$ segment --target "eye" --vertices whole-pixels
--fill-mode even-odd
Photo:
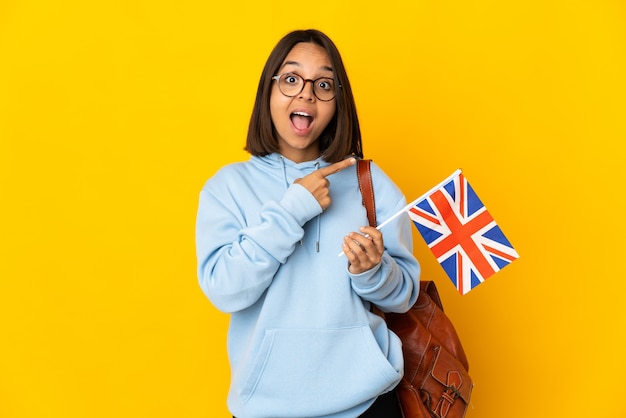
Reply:
[[[300,78],[298,75],[292,74],[286,74],[283,76],[283,80],[286,84],[290,85],[294,85],[299,84],[300,80]]]
[[[334,87],[333,80],[328,78],[325,78],[317,80],[317,84],[318,88],[323,89],[321,90],[329,91],[333,90]]]

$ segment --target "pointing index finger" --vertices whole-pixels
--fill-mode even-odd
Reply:
[[[330,165],[325,167],[320,168],[317,172],[324,177],[337,173],[350,166],[356,164],[356,159],[353,157],[346,159]]]

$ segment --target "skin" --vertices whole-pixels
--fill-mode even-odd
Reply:
[[[307,81],[301,93],[293,97],[287,97],[280,92],[277,81],[273,83],[270,99],[270,113],[278,136],[279,152],[287,158],[297,163],[314,160],[321,154],[319,147],[319,137],[333,117],[336,109],[336,100],[326,101],[319,101],[313,93],[313,84]],[[286,57],[277,74],[294,72],[306,79],[314,80],[320,77],[333,77],[333,70],[327,52],[321,47],[312,43],[300,43],[295,45]],[[302,130],[297,129],[292,122],[291,115],[295,112],[302,112],[311,116],[311,122],[309,128]]]
[[[273,85],[270,100],[270,114],[278,136],[279,152],[285,157],[297,163],[314,160],[321,154],[319,146],[319,137],[333,117],[336,109],[335,100],[323,102],[314,97],[312,83],[307,82],[300,94],[293,97],[284,96],[278,88],[277,82]],[[352,232],[345,237],[342,248],[349,262],[349,271],[354,274],[359,274],[371,269],[381,261],[384,247],[382,234],[375,227],[365,226],[360,229],[360,233]],[[325,50],[314,43],[300,43],[295,45],[287,56],[278,73],[294,72],[306,79],[316,79],[320,77],[333,77],[331,62]],[[293,182],[303,186],[312,194],[324,211],[331,203],[328,176],[339,172],[357,162],[353,157],[319,169]],[[292,123],[291,116],[293,112],[303,112],[311,116],[312,121],[307,129],[299,129]]]

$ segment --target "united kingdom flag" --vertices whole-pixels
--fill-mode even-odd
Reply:
[[[408,211],[409,215],[429,247],[459,292],[464,295],[495,273],[519,257],[517,253],[460,171],[458,171],[414,204]]]

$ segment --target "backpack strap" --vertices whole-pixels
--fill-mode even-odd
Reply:
[[[375,227],[377,224],[375,203],[373,186],[371,174],[370,160],[364,160],[362,159],[357,161],[357,168],[358,182],[362,197],[362,202],[366,209],[369,225]]]

